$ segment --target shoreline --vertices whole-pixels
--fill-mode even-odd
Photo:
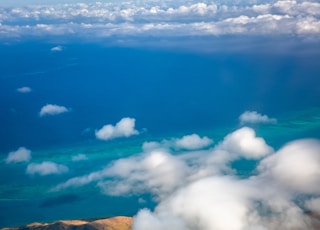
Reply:
[[[131,230],[133,221],[133,217],[125,216],[113,216],[115,217],[103,218],[93,218],[74,220],[60,220],[48,223],[44,223],[36,222],[32,223],[22,226],[1,228],[1,230],[54,230],[58,229],[71,230],[80,230],[84,229],[97,230],[103,229],[118,230]]]

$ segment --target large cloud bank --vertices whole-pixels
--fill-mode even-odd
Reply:
[[[253,1],[242,1],[187,1],[140,1],[109,3],[99,2],[71,4],[44,5],[24,7],[0,8],[0,34],[2,39],[11,38],[18,38],[29,36],[60,36],[64,35],[79,36],[83,38],[105,38],[117,36],[124,37],[131,36],[146,37],[150,35],[158,37],[164,37],[234,35],[270,35],[307,36],[314,35],[319,36],[320,30],[320,3],[312,0],[300,1],[291,0]]]
[[[315,139],[305,139],[293,141],[275,151],[262,137],[258,137],[252,128],[244,127],[229,134],[220,142],[210,148],[206,145],[203,150],[183,149],[177,149],[175,140],[185,140],[184,138],[145,143],[143,147],[144,151],[140,154],[114,161],[103,169],[86,175],[71,178],[52,189],[54,191],[94,184],[100,188],[102,192],[108,195],[117,196],[138,195],[150,192],[158,204],[153,211],[146,209],[140,210],[134,218],[133,230],[157,229],[194,230],[228,230],[305,229],[317,229],[320,225],[320,221],[311,217],[308,213],[319,213],[320,187],[320,141]],[[240,175],[232,165],[234,161],[248,159],[256,159],[256,168],[246,176]]]
[[[108,124],[103,126],[100,130],[96,130],[95,134],[97,139],[104,140],[106,141],[111,139],[123,137],[128,137],[134,135],[138,135],[139,133],[135,128],[135,119],[133,118],[125,117],[127,118],[123,118],[115,125]]]

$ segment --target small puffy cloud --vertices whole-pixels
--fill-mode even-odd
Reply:
[[[68,112],[71,110],[69,109],[64,106],[62,106],[54,104],[48,104],[44,106],[43,106],[40,111],[39,115],[41,116],[39,117],[50,115],[56,115]]]
[[[53,52],[60,52],[64,49],[63,48],[62,46],[55,46],[54,48],[53,46],[50,50]]]
[[[144,142],[142,146],[143,151],[146,152],[150,152],[150,151],[163,148],[164,143],[163,142],[161,143],[154,141],[150,141],[152,142]]]
[[[192,135],[188,135],[184,136],[180,139],[176,139],[174,142],[175,147],[179,149],[183,149],[192,150],[205,148],[209,146],[213,143],[213,140],[212,140],[206,136],[205,136],[201,138],[199,135],[195,134],[190,134]]]
[[[19,87],[21,88],[17,88],[16,91],[20,93],[28,93],[32,91],[33,90],[29,87]]]
[[[10,163],[29,162],[31,158],[31,151],[29,150],[24,147],[20,147],[15,151],[9,153],[8,156],[5,161],[6,161],[7,164]]]
[[[282,186],[291,191],[295,191],[305,193],[320,193],[320,141],[311,139],[302,140],[294,141],[286,145],[275,154],[268,157],[261,162],[258,168],[263,175],[268,178],[278,182]]]
[[[48,161],[44,161],[46,162],[38,163],[32,163],[27,166],[26,173],[30,175],[34,175],[39,174],[37,175],[44,176],[54,174],[62,174],[68,172],[68,170],[69,170],[67,166]]]
[[[112,124],[105,125],[100,129],[95,131],[96,138],[98,139],[107,141],[116,138],[125,137],[129,137],[133,135],[138,135],[139,133],[135,128],[135,119],[133,118],[125,117],[127,118],[123,118],[115,125],[110,125]]]
[[[263,115],[255,111],[246,111],[239,116],[239,120],[241,124],[249,124],[266,123],[275,123],[278,121],[274,118],[270,118],[266,115]]]
[[[237,155],[242,156],[248,159],[258,159],[263,157],[273,152],[273,148],[268,145],[267,144],[264,139],[256,136],[255,132],[252,128],[246,127],[242,127],[244,128],[239,129],[232,133],[226,136],[222,143],[217,147],[224,150],[232,154],[236,154]]]
[[[84,154],[80,154],[72,156],[72,161],[79,161],[88,160],[87,156]]]

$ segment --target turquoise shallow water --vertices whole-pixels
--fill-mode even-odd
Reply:
[[[148,194],[135,196],[116,197],[103,195],[98,187],[93,184],[78,188],[71,188],[56,192],[50,191],[53,187],[75,176],[83,175],[100,170],[114,160],[138,154],[142,151],[142,145],[144,141],[160,141],[165,138],[180,137],[186,133],[172,133],[167,136],[156,136],[148,135],[106,143],[97,142],[84,145],[61,147],[32,151],[32,162],[51,161],[69,166],[69,173],[58,175],[51,175],[43,177],[26,175],[26,163],[10,164],[1,163],[0,172],[1,176],[0,197],[0,208],[7,211],[0,213],[1,227],[19,225],[37,221],[53,221],[59,219],[72,219],[104,217],[118,215],[134,215],[140,209],[145,207],[152,208],[155,203]],[[289,141],[304,137],[320,138],[320,109],[313,108],[303,111],[295,112],[280,118],[277,124],[269,125],[261,125],[254,127],[258,135],[264,137],[268,144],[277,149]],[[204,130],[198,134],[210,136],[218,144],[225,135],[238,128],[236,123],[232,126],[213,130]],[[256,161],[240,160],[233,163],[233,168],[237,170],[240,176],[249,176],[256,165]],[[73,162],[71,157],[80,153],[86,155],[88,159],[83,161]]]
[[[146,141],[159,141],[194,133],[208,136],[218,143],[229,133],[241,127],[237,117],[246,110],[252,110],[277,118],[277,124],[251,125],[270,145],[277,149],[289,141],[301,138],[320,138],[320,85],[318,57],[301,54],[301,56],[268,54],[224,53],[203,54],[186,52],[114,48],[105,48],[95,45],[67,45],[62,52],[54,53],[50,51],[52,45],[36,43],[15,45],[0,46],[1,55],[0,78],[0,139],[0,209],[5,211],[0,213],[0,227],[20,225],[36,221],[50,221],[60,219],[103,217],[117,215],[133,215],[141,208],[154,206],[151,195],[120,197],[103,196],[95,184],[91,184],[78,188],[71,188],[57,192],[51,192],[52,188],[70,178],[100,170],[113,160],[139,154],[142,150],[142,144]],[[31,163],[50,161],[65,165],[69,168],[68,172],[60,175],[32,176],[25,174],[28,163],[6,164],[5,160],[9,152],[15,150],[23,145],[32,151]],[[132,117],[136,119],[136,128],[140,131],[140,135],[106,142],[95,140],[94,131],[106,124],[114,124],[124,117]],[[47,103],[53,103],[71,108],[71,112],[52,117],[39,117],[40,108]],[[253,161],[239,161],[233,165],[243,176],[247,176],[257,163]],[[27,94],[17,93],[16,88],[27,86],[33,90]],[[72,157],[82,153],[89,159],[76,162],[72,161]]]

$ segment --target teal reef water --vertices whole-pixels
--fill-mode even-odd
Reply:
[[[54,191],[55,186],[75,177],[97,172],[115,160],[136,155],[144,151],[142,147],[144,142],[168,140],[195,133],[212,139],[216,145],[228,134],[241,127],[238,118],[244,111],[255,111],[277,119],[277,123],[259,124],[250,124],[257,134],[276,150],[289,141],[302,138],[320,138],[320,67],[318,54],[291,54],[224,52],[200,53],[188,51],[109,47],[87,44],[64,45],[62,52],[51,52],[52,45],[45,43],[23,43],[0,46],[0,158],[0,227],[19,225],[37,221],[51,221],[59,219],[73,219],[122,215],[134,215],[144,207],[153,208],[157,200],[148,192],[123,196],[106,195],[95,183],[88,183],[83,186]],[[106,124],[115,124],[125,117],[134,117],[139,135],[107,141],[98,140],[94,132]],[[27,174],[28,165],[42,162],[53,162],[68,168],[65,172],[49,175]],[[9,153],[20,147],[25,147],[31,151],[31,159],[25,162],[11,163],[6,162]],[[47,104],[54,104],[67,107],[68,112],[54,116],[40,116],[40,109]],[[246,176],[252,174],[257,161],[240,161],[234,162],[233,168]],[[30,87],[30,92],[17,92],[20,87]],[[172,149],[173,155],[181,152]]]

